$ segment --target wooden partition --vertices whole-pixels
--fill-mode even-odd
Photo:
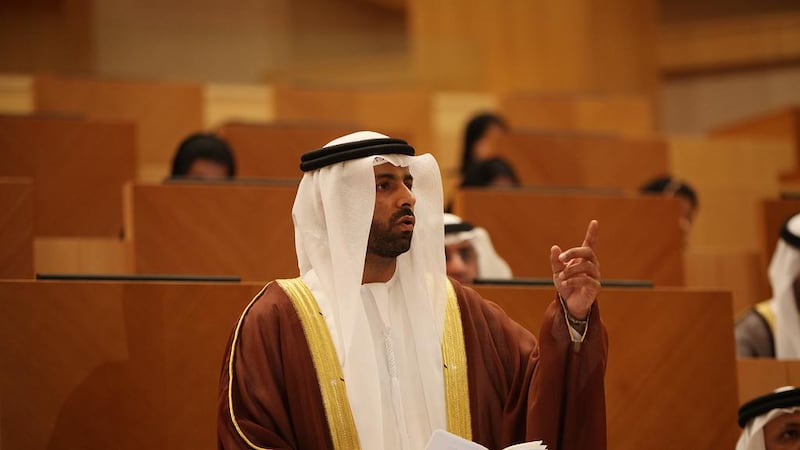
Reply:
[[[676,290],[631,290],[605,289],[601,294],[601,316],[609,331],[609,356],[606,378],[608,448],[639,450],[685,447],[688,441],[692,449],[714,449],[733,448],[737,434],[736,419],[737,397],[730,294],[721,292]],[[513,318],[529,329],[538,330],[544,306],[553,296],[553,290],[538,288],[480,286],[478,290],[487,298],[497,302]]]
[[[762,252],[765,263],[769,262],[775,249],[782,229],[786,221],[794,215],[800,213],[800,198],[789,198],[777,200],[771,199],[762,201],[763,239],[763,243]]]
[[[244,280],[269,280],[274,278],[296,276],[298,272],[291,209],[297,189],[296,185],[188,184],[135,184],[128,189],[127,229],[133,242],[135,269],[137,273],[198,274],[237,276]]]
[[[0,116],[0,145],[6,156],[0,160],[0,176],[15,176],[32,177],[35,187],[36,223],[35,236],[119,236],[122,230],[122,185],[135,177],[135,146],[134,126],[127,122],[27,116]]]
[[[307,121],[340,125],[359,124],[365,129],[391,135],[408,140],[417,149],[418,153],[437,153],[432,143],[432,95],[424,89],[389,88],[338,88],[287,86],[275,86],[274,94],[275,116],[277,120],[298,121]]]
[[[509,121],[512,128],[533,129],[546,129],[564,131],[581,131],[610,132],[616,134],[634,136],[649,136],[655,133],[655,114],[651,103],[645,96],[621,95],[551,95],[518,93],[500,97],[500,111]]]
[[[635,191],[646,182],[657,176],[663,176],[669,172],[668,155],[666,141],[654,138],[620,138],[612,135],[516,130],[504,137],[500,145],[500,154],[510,160],[523,184],[555,186],[612,187]]]
[[[598,253],[604,278],[652,280],[656,285],[683,285],[683,264],[682,259],[683,235],[679,227],[680,205],[677,199],[660,197],[624,197],[571,194],[551,194],[526,191],[461,190],[456,196],[456,213],[466,220],[488,231],[499,254],[509,263],[515,276],[549,278],[552,274],[549,258],[549,248],[556,243],[564,249],[582,244],[589,221],[596,218],[600,222]]]
[[[787,386],[800,386],[800,361],[794,360],[780,360],[769,358],[738,358],[737,363],[737,368],[739,387],[739,401],[740,405],[756,397],[767,394],[780,387]]]
[[[152,448],[189,449],[215,449],[217,384],[224,350],[234,322],[246,304],[261,288],[261,284],[202,284],[46,282],[0,282],[0,397],[2,404],[0,423],[3,449],[95,449],[133,449]]]
[[[726,139],[703,139],[674,137],[669,139],[670,166],[673,174],[685,180],[696,189],[699,199],[699,209],[691,231],[690,249],[702,251],[760,251],[763,245],[760,202],[765,198],[776,198],[780,190],[779,175],[795,166],[796,157],[790,144]]]
[[[712,129],[709,134],[716,137],[777,140],[787,142],[793,145],[797,152],[797,156],[800,160],[800,107],[794,106],[747,118]]]
[[[136,126],[138,172],[141,179],[156,181],[168,176],[171,159],[180,142],[191,133],[202,130],[204,125],[203,114],[203,89],[201,85],[192,83],[177,83],[61,78],[50,76],[40,76],[35,79],[34,90],[36,112],[81,113],[91,118],[106,119],[120,119],[134,122]]]
[[[220,128],[219,132],[229,142],[235,153],[239,176],[243,177],[300,179],[303,175],[299,168],[301,154],[319,148],[334,139],[361,129],[358,125],[329,125],[298,122],[290,123],[261,124],[249,123],[227,123]]]
[[[256,284],[5,282],[0,282],[0,394],[3,407],[0,433],[4,447],[36,450],[85,449],[137,449],[157,446],[176,449],[215,449],[217,389],[222,357],[230,332],[242,309],[262,285]],[[678,448],[690,441],[693,449],[732,448],[736,435],[736,381],[729,295],[716,292],[605,289],[601,300],[602,317],[609,330],[610,348],[606,380],[609,448],[619,450]],[[479,291],[505,308],[511,316],[528,328],[537,332],[543,310],[554,294],[547,288],[481,286]]]
[[[693,250],[687,250],[684,255],[685,285],[690,288],[697,288],[724,290],[732,292],[734,314],[738,314],[756,303],[769,298],[770,289],[761,254],[755,251],[733,249],[729,251],[715,250],[711,251]]]
[[[28,178],[0,178],[0,278],[32,278],[34,273],[33,254],[33,245],[35,222],[35,198],[33,180]]]

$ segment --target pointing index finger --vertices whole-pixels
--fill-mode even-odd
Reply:
[[[587,230],[582,246],[591,248],[595,249],[598,239],[598,232],[599,224],[597,220],[591,220],[588,226]]]

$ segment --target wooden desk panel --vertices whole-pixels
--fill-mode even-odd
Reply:
[[[739,401],[740,405],[756,397],[767,394],[780,387],[787,386],[800,386],[800,361],[792,360],[778,360],[770,358],[738,358],[737,363],[737,368],[739,392]]]
[[[683,236],[678,223],[680,212],[679,201],[673,198],[655,197],[609,197],[558,194],[546,195],[527,191],[460,190],[456,197],[456,214],[488,231],[499,254],[509,263],[515,276],[551,278],[549,248],[556,243],[564,249],[581,244],[590,219],[598,219],[600,240],[597,250],[601,263],[604,278],[650,280],[661,286],[679,286],[683,284],[683,264],[682,260]]]
[[[284,186],[177,184],[154,185],[150,184],[134,184],[129,191],[128,203],[131,207],[127,216],[133,244],[135,269],[137,273],[197,274],[237,276],[244,280],[258,281],[297,276],[298,269],[294,244],[294,230],[290,214],[297,186]]]
[[[798,160],[800,157],[800,107],[795,106],[750,117],[714,128],[709,134],[715,137],[779,140],[791,143],[796,148]]]
[[[670,167],[674,175],[689,182],[695,189],[699,198],[699,210],[693,223],[689,248],[693,250],[705,251],[762,251],[763,237],[760,227],[762,213],[759,205],[764,198],[777,198],[780,190],[779,175],[795,167],[796,159],[793,148],[789,144],[723,139],[669,138]]]
[[[34,178],[36,200],[36,236],[104,237],[119,236],[122,230],[122,185],[136,176],[134,124],[123,122],[28,116],[0,116],[0,145],[7,156],[0,161],[0,176],[21,176]]]
[[[33,251],[33,245],[35,221],[35,196],[32,178],[0,178],[0,278],[32,278],[34,274]]]
[[[424,89],[336,88],[288,86],[276,86],[274,93],[274,101],[277,120],[296,121],[306,121],[338,125],[345,124],[360,124],[363,130],[369,130],[404,139],[417,149],[418,154],[427,153],[438,154],[433,144],[431,112],[433,108],[431,94]]]
[[[3,407],[0,425],[4,448],[40,450],[80,449],[89,450],[112,449],[129,450],[155,447],[177,449],[215,448],[217,387],[223,354],[234,323],[247,303],[261,288],[261,284],[116,283],[55,282],[0,282],[0,395]]]
[[[655,116],[652,104],[645,97],[620,95],[603,96],[599,95],[548,95],[519,93],[500,97],[500,111],[509,121],[513,128],[557,130],[562,131],[583,131],[610,132],[615,134],[631,136],[649,136],[655,132]]]
[[[763,245],[762,250],[765,263],[768,264],[776,247],[780,234],[781,230],[788,219],[794,215],[800,213],[800,199],[782,199],[778,200],[770,199],[762,201]]]
[[[500,153],[511,161],[522,183],[529,185],[596,187],[612,187],[636,191],[647,181],[657,176],[663,176],[669,172],[667,148],[666,142],[660,139],[622,138],[606,135],[551,133],[528,131],[512,131],[501,142]]]
[[[220,134],[227,139],[235,153],[238,169],[238,175],[242,177],[299,179],[303,176],[299,168],[301,154],[321,147],[335,138],[357,131],[362,128],[356,125],[331,125],[295,123],[289,124],[267,124],[227,123],[220,128]]]
[[[722,292],[675,290],[605,289],[601,295],[601,315],[609,334],[609,358],[606,377],[606,388],[609,449],[647,449],[682,448],[690,441],[693,449],[713,449],[732,448],[738,435],[736,423],[737,395],[735,356],[730,295]],[[515,320],[537,333],[545,305],[554,299],[553,289],[540,288],[479,286],[478,290],[487,298],[496,302]]]
[[[36,112],[81,113],[91,118],[133,121],[136,125],[138,175],[142,178],[153,181],[163,179],[168,175],[171,159],[180,142],[191,133],[200,131],[204,128],[203,113],[203,88],[200,84],[61,78],[50,76],[38,76],[34,85]]]
[[[0,282],[0,389],[3,405],[0,435],[8,448],[45,449],[138,449],[152,446],[153,441],[168,449],[214,448],[218,381],[222,357],[235,320],[262,284],[27,282]],[[618,450],[640,450],[680,447],[689,441],[697,449],[732,448],[736,435],[736,387],[730,299],[728,294],[677,290],[606,290],[601,301],[602,317],[609,330],[610,352],[606,381],[609,447]],[[537,331],[545,305],[553,299],[551,288],[481,286],[479,290],[527,328]]]

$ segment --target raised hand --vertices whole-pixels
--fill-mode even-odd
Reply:
[[[551,246],[550,255],[554,283],[559,293],[566,303],[568,312],[573,318],[581,320],[586,318],[601,288],[599,262],[594,250],[597,244],[599,223],[593,219],[589,224],[584,240],[580,247],[575,247],[564,251],[557,245]]]

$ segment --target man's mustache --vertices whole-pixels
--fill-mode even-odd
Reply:
[[[391,216],[390,220],[391,224],[399,220],[403,217],[405,216],[409,216],[414,217],[414,211],[407,207],[404,207],[399,210]]]

